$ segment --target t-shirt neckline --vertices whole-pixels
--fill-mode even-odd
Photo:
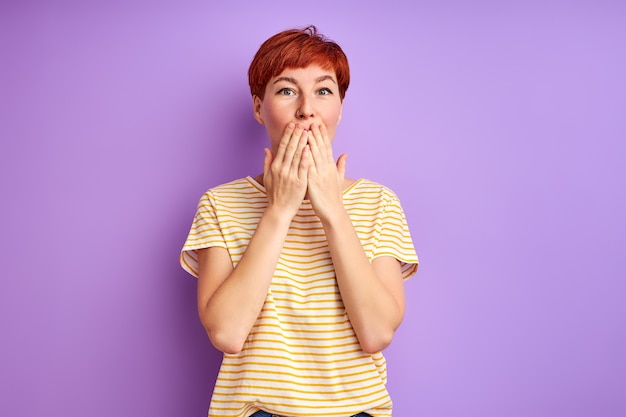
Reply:
[[[245,179],[255,188],[266,196],[267,192],[266,188],[251,176],[246,176]],[[344,197],[350,194],[355,187],[359,184],[365,180],[362,178],[358,178],[342,191],[342,196]],[[302,201],[308,202],[309,200],[306,199]]]

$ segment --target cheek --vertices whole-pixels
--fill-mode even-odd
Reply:
[[[266,106],[264,113],[265,120],[268,128],[280,128],[280,126],[287,123],[285,119],[285,110],[281,109],[276,106]]]
[[[331,141],[334,141],[334,139],[339,122],[339,120],[338,115],[333,115],[333,117],[328,119],[324,121],[328,134],[329,137]]]
[[[328,127],[335,127],[338,125],[341,118],[341,107],[340,107],[333,109],[327,113],[325,123]]]
[[[284,120],[284,111],[282,111],[275,106],[271,106],[268,102],[263,108],[264,126],[269,137],[270,143],[270,147],[272,148],[272,152],[275,154],[283,134],[287,121]]]

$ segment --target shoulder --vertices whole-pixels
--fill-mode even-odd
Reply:
[[[209,188],[202,196],[203,199],[213,199],[234,197],[238,197],[238,198],[250,196],[254,194],[258,194],[264,191],[258,187],[251,178],[245,177]]]
[[[373,200],[383,202],[388,202],[398,200],[396,193],[390,188],[377,182],[365,178],[361,178],[353,182],[346,190],[346,197],[348,198],[364,200]]]
[[[264,198],[261,190],[259,190],[247,177],[235,180],[222,184],[210,188],[201,195],[199,202],[199,206],[215,206],[225,204],[227,205],[243,201],[252,201]]]
[[[214,194],[218,194],[224,192],[239,191],[243,191],[254,188],[248,177],[244,177],[225,183],[209,188],[205,193]]]

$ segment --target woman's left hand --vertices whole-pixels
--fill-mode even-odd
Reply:
[[[343,210],[343,189],[346,166],[347,154],[342,154],[335,163],[332,151],[331,142],[326,127],[322,124],[313,124],[309,133],[308,144],[312,158],[312,162],[309,168],[308,175],[308,196],[315,211],[318,216],[322,220],[330,218],[339,210]]]

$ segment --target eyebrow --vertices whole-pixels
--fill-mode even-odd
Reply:
[[[285,81],[293,84],[298,85],[298,84],[297,80],[291,77],[289,77],[283,76],[276,79],[273,84],[275,84],[281,81]],[[336,84],[336,82],[334,78],[330,75],[324,75],[319,77],[314,81],[317,83],[327,80],[329,80]]]

